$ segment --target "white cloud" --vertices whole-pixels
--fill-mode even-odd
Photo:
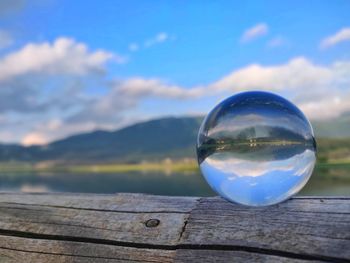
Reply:
[[[149,48],[155,46],[155,45],[163,43],[170,40],[174,40],[175,38],[174,36],[170,36],[168,33],[162,32],[160,33],[159,33],[153,37],[150,38],[144,41],[143,44],[141,44],[134,42],[129,44],[128,49],[132,52],[138,51],[143,48]]]
[[[0,59],[0,81],[10,79],[21,75],[37,73],[44,74],[63,74],[84,75],[93,72],[104,72],[104,67],[106,62],[113,59],[119,63],[123,63],[123,58],[119,56],[103,50],[99,50],[90,52],[85,44],[77,42],[69,38],[58,38],[52,43],[34,43],[28,44],[21,49],[10,54]]]
[[[321,49],[325,49],[346,41],[350,41],[350,27],[346,28],[344,28],[340,30],[333,35],[329,36],[321,41],[320,47]]]
[[[10,46],[14,43],[14,41],[10,33],[4,30],[0,30],[0,49],[6,48]]]
[[[12,51],[0,59],[0,114],[6,117],[1,126],[0,134],[7,135],[2,137],[2,141],[12,142],[21,140],[25,145],[47,142],[65,135],[78,132],[96,127],[96,121],[81,123],[79,125],[67,124],[67,118],[87,105],[91,101],[91,97],[85,90],[97,84],[103,91],[106,87],[105,73],[108,60],[123,63],[123,58],[106,50],[90,50],[84,43],[80,43],[68,38],[59,38],[51,43],[47,42],[41,43],[30,43],[16,51]],[[5,134],[8,130],[12,131],[11,136]],[[56,115],[59,119],[55,118],[51,121]]]
[[[339,93],[341,94],[334,93],[336,94],[329,94],[318,100],[317,99],[303,102],[298,105],[306,115],[310,118],[314,120],[327,119],[334,118],[338,117],[342,113],[350,111],[350,92]]]
[[[83,102],[81,90],[88,86],[93,85],[93,81],[103,81],[106,65],[108,61],[117,61],[122,64],[123,58],[110,52],[103,50],[90,50],[84,43],[80,43],[68,38],[58,38],[52,43],[30,43],[18,50],[12,51],[0,59],[0,113],[9,111],[25,113],[41,112],[54,108],[68,108],[72,106],[78,105]],[[78,99],[80,103],[75,103]]]
[[[180,86],[166,83],[158,79],[153,79],[133,78],[116,82],[113,88],[113,94],[108,94],[108,100],[117,101],[118,98],[123,98],[124,104],[127,100],[129,103],[126,107],[133,107],[146,98],[160,98],[180,100],[200,99],[204,97],[209,97],[218,96],[224,97],[233,93],[249,90],[264,90],[278,93],[288,98],[296,103],[306,114],[310,118],[315,119],[336,117],[343,113],[350,110],[350,62],[342,61],[335,62],[329,65],[318,65],[303,57],[296,57],[284,64],[269,66],[254,64],[235,70],[217,81],[207,86],[186,89]],[[321,110],[326,108],[330,110],[325,111]],[[109,104],[104,101],[103,105]]]
[[[216,92],[236,92],[248,90],[264,90],[276,92],[285,96],[296,103],[310,119],[322,119],[336,117],[343,113],[350,110],[350,62],[343,62],[339,61],[327,66],[317,65],[302,57],[292,59],[285,64],[272,66],[264,66],[257,64],[250,65],[241,69],[234,71],[208,87],[211,93]]]
[[[260,23],[246,30],[243,34],[241,38],[242,43],[243,42],[247,42],[262,36],[267,34],[269,29],[267,24],[265,23]]]
[[[305,58],[299,57],[291,60],[285,64],[273,66],[263,66],[256,63],[234,71],[211,85],[212,89],[223,91],[237,91],[251,89],[260,89],[276,91],[283,90],[281,91],[289,90],[304,89],[308,87],[318,89],[329,83],[332,79],[332,71],[327,67],[319,66],[314,64]]]
[[[199,98],[204,95],[204,88],[200,88],[185,89],[179,86],[169,84],[159,79],[146,79],[138,77],[116,81],[112,83],[108,92],[104,95],[91,101],[81,110],[67,119],[66,122],[78,124],[78,123],[82,123],[82,124],[90,122],[105,127],[116,128],[116,124],[111,126],[111,123],[117,123],[119,124],[125,113],[137,108],[139,104],[148,99],[153,99],[175,101],[173,100],[181,101]]]
[[[203,93],[203,89],[199,88],[185,89],[179,86],[175,85],[168,84],[158,79],[132,78],[122,82],[117,82],[116,88],[121,96],[128,97],[137,98],[154,97],[176,99],[184,99],[200,97]]]
[[[318,65],[313,63],[307,59],[302,57],[297,57],[284,64],[269,66],[265,66],[257,64],[253,64],[234,71],[215,82],[206,86],[200,86],[189,88],[184,88],[180,86],[167,83],[159,79],[132,78],[114,82],[111,90],[105,97],[98,100],[90,107],[87,116],[94,116],[98,111],[98,115],[101,120],[109,112],[122,111],[137,107],[141,101],[151,98],[174,100],[200,100],[205,98],[213,98],[218,96],[223,98],[233,93],[249,90],[263,90],[276,92],[288,98],[296,103],[305,112],[307,116],[313,119],[336,117],[343,113],[350,110],[350,62],[335,62],[330,65]],[[323,111],[327,107],[332,110]]]

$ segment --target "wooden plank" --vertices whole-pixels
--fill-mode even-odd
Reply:
[[[13,231],[27,232],[44,235],[54,235],[105,240],[119,242],[174,245],[178,242],[183,227],[188,215],[187,213],[170,212],[166,212],[167,208],[159,212],[151,212],[146,207],[142,207],[148,212],[137,212],[141,207],[135,206],[135,210],[131,212],[120,211],[114,206],[113,210],[103,211],[89,210],[77,208],[69,208],[49,206],[16,204],[12,203],[0,203],[0,230]],[[146,227],[149,220],[157,220],[157,226],[153,227]]]
[[[238,249],[249,251],[264,251],[264,253],[283,255],[290,257],[299,256],[301,258],[337,261],[350,260],[350,198],[336,199],[318,199],[296,198],[275,206],[256,208],[237,205],[226,202],[220,198],[203,198],[191,213],[184,232],[180,241],[183,244],[197,244],[213,246],[224,249]]]
[[[215,262],[249,262],[253,261],[280,262],[330,262],[350,262],[350,198],[301,197],[292,199],[279,205],[259,208],[250,208],[229,203],[219,198],[170,197],[135,194],[102,195],[68,194],[22,194],[0,193],[0,262]]]
[[[287,263],[291,262],[296,263],[309,263],[324,262],[322,261],[316,260],[289,258],[281,256],[264,254],[251,252],[241,251],[231,251],[209,250],[196,250],[180,249],[176,251],[175,263],[184,263],[188,262],[195,263],[210,263],[214,262],[216,263],[239,262],[257,262],[280,263]]]
[[[172,251],[157,249],[148,249],[124,247],[111,245],[107,245],[79,242],[75,242],[51,240],[45,240],[14,237],[6,237],[0,236],[0,262],[19,263],[45,263],[68,262],[86,262],[96,263],[119,262],[138,262],[167,263],[172,262],[176,251]]]
[[[120,193],[112,195],[98,194],[69,194],[65,193],[43,194],[38,193],[33,194],[8,193],[4,192],[0,194],[0,203],[3,202],[26,204],[44,205],[69,208],[93,209],[102,210],[122,211],[135,212],[176,212],[185,213],[191,211],[194,207],[199,198],[191,197],[175,197],[139,194]]]

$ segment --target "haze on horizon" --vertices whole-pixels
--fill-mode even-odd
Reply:
[[[231,1],[111,1],[5,0],[0,2],[0,143],[42,144],[73,134],[99,129],[116,129],[142,120],[177,115],[204,115],[223,99],[237,92],[249,90],[266,90],[282,95],[298,105],[311,120],[324,120],[336,118],[350,110],[350,1],[310,1],[297,5],[292,1],[252,1],[248,3],[235,3]]]

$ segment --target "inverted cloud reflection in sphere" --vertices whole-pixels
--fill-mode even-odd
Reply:
[[[305,116],[295,105],[283,98],[271,93],[254,91],[241,93],[228,98],[216,106],[207,116],[203,122],[199,131],[197,145],[197,155],[200,168],[203,175],[214,191],[227,200],[250,206],[262,206],[275,204],[284,201],[301,190],[311,176],[316,160],[316,144],[311,125]]]

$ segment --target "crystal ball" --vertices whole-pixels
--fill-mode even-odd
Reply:
[[[299,192],[311,177],[316,160],[316,143],[311,125],[303,113],[292,103],[280,96],[268,92],[252,91],[238,94],[230,97],[218,104],[205,118],[200,128],[197,141],[197,157],[201,172],[212,189],[222,197],[230,201],[249,206],[263,206],[275,204],[284,201]]]

